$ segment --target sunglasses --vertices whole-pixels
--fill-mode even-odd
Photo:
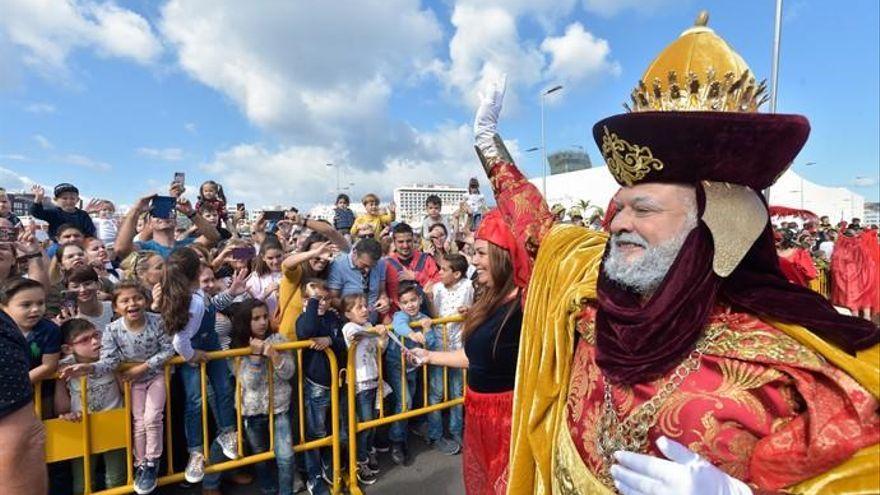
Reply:
[[[102,337],[100,332],[93,332],[81,336],[75,340],[70,343],[73,345],[77,345],[89,343],[91,341],[100,341]]]

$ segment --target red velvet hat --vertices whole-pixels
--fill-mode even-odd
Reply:
[[[687,29],[654,60],[631,95],[631,104],[625,106],[630,112],[605,118],[593,126],[593,136],[614,178],[624,187],[644,182],[665,182],[694,183],[704,180],[744,185],[756,190],[767,188],[786,170],[805,143],[810,129],[807,119],[801,115],[761,114],[756,110],[766,100],[764,83],[756,82],[744,60],[721,38],[708,27],[708,13],[702,12],[693,27]]]

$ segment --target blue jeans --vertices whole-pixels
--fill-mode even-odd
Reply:
[[[274,444],[275,462],[277,466],[277,495],[292,495],[294,478],[294,456],[292,432],[289,416],[286,412],[274,414]],[[244,416],[244,436],[252,453],[256,454],[267,451],[269,447],[269,415]],[[266,461],[255,465],[256,473],[262,493],[267,495],[276,493],[275,477],[271,470],[271,462]]]
[[[186,364],[179,367],[186,397],[185,401],[184,422],[186,438],[189,452],[201,452],[203,444],[201,417],[202,408],[201,384],[199,367]],[[236,418],[234,406],[234,395],[229,368],[225,360],[214,360],[206,363],[206,370],[209,384],[216,398],[216,416],[217,426],[220,434],[235,430],[236,424]]]
[[[307,441],[322,439],[331,434],[332,428],[327,421],[331,407],[331,388],[318,385],[309,380],[304,380],[304,388],[306,435]],[[325,447],[318,449],[312,449],[305,452],[305,463],[308,480],[322,487],[321,474],[324,470],[329,476],[332,472],[332,454],[330,448]],[[343,446],[347,443],[347,423],[346,419],[347,409],[345,398],[346,394],[342,391],[339,402],[340,441]]]
[[[406,373],[406,394],[404,395],[401,386],[402,368],[399,354],[390,353],[386,353],[384,364],[384,378],[391,386],[391,390],[392,414],[397,414],[403,412],[405,404],[406,410],[411,410],[413,403],[413,396],[416,385],[416,379],[418,374],[418,370],[414,370]],[[407,420],[400,420],[393,423],[389,430],[389,440],[393,443],[407,443]]]
[[[377,389],[373,389],[361,391],[356,394],[356,411],[358,422],[364,422],[369,421],[375,418],[374,412],[376,401]],[[358,462],[367,462],[373,443],[373,438],[376,430],[372,428],[358,433],[357,438],[357,458]]]
[[[429,366],[429,404],[433,405],[443,402],[443,380],[444,368],[439,366]],[[448,368],[447,374],[448,382],[448,392],[447,399],[451,400],[463,396],[463,374],[461,369]],[[442,417],[443,411],[436,411],[428,414],[428,439],[437,440],[443,437],[444,431]],[[449,409],[449,433],[459,441],[462,437],[462,406],[459,405]]]

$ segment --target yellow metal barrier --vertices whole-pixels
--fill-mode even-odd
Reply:
[[[363,495],[357,481],[357,434],[366,430],[449,408],[463,404],[464,397],[449,398],[448,367],[443,367],[443,401],[433,405],[429,405],[428,394],[429,383],[428,376],[428,365],[422,365],[424,407],[409,410],[409,401],[403,401],[402,413],[385,416],[384,406],[383,353],[377,353],[378,372],[379,370],[377,395],[379,407],[379,418],[364,422],[358,420],[356,408],[356,378],[355,359],[357,342],[352,344],[348,351],[347,368],[346,374],[349,378],[347,385],[348,430],[349,492],[354,495]],[[448,350],[448,324],[463,322],[463,315],[432,319],[433,325],[442,325],[443,351]],[[401,388],[403,396],[407,396],[407,375],[405,357],[401,352]],[[466,370],[462,370],[463,374],[462,380],[466,383]],[[422,328],[416,323],[411,323],[411,328]]]
[[[133,493],[130,383],[124,385],[124,408],[92,413],[88,411],[87,377],[81,377],[82,422],[76,423],[60,419],[49,419],[44,421],[46,429],[46,463],[57,462],[81,457],[83,461],[85,494],[116,495]],[[270,445],[267,452],[243,457],[243,438],[240,383],[236,379],[236,415],[239,452],[241,458],[206,466],[205,473],[219,472],[274,459],[274,423],[273,404],[274,392],[273,373],[269,373],[269,403],[268,408]],[[124,448],[126,450],[127,470],[127,484],[92,493],[91,464],[91,455]],[[187,362],[177,355],[165,364],[166,405],[165,418],[165,453],[168,473],[157,480],[160,486],[184,481],[184,474],[173,472],[173,445],[171,431],[172,418],[170,380],[172,367]],[[294,451],[298,452],[331,446],[334,476],[331,493],[340,494],[342,484],[339,433],[339,422],[333,422],[330,436],[306,443],[302,428],[300,442],[294,446]],[[302,398],[303,379],[301,353],[314,343],[310,340],[273,345],[275,349],[281,351],[296,351],[299,365],[297,376],[299,398]],[[206,462],[209,458],[208,451],[210,445],[207,419],[206,362],[200,365],[202,401],[202,427]],[[233,350],[210,352],[206,355],[207,361],[245,356],[251,354],[248,347]],[[339,384],[337,380],[331,380],[331,417],[339,417]],[[332,350],[328,348],[324,350],[328,358],[332,376],[338,376],[338,364]],[[35,409],[39,417],[43,409],[40,391],[42,383],[36,383]],[[301,399],[299,405],[300,424],[303,425],[304,405]]]

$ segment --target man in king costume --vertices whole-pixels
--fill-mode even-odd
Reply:
[[[495,85],[483,99],[475,121],[476,148],[495,192],[499,210],[528,253],[530,267],[514,399],[508,494],[612,494],[880,493],[880,416],[877,409],[880,390],[880,331],[872,323],[838,314],[826,300],[810,290],[789,283],[780,272],[766,205],[760,193],[786,170],[807,139],[810,124],[803,116],[757,113],[765,86],[756,83],[743,59],[707,26],[709,16],[704,13],[655,59],[633,92],[628,112],[599,121],[592,130],[610,171],[621,186],[611,205],[614,211],[605,233],[570,225],[558,225],[538,192],[517,169],[495,131],[505,84]]]

